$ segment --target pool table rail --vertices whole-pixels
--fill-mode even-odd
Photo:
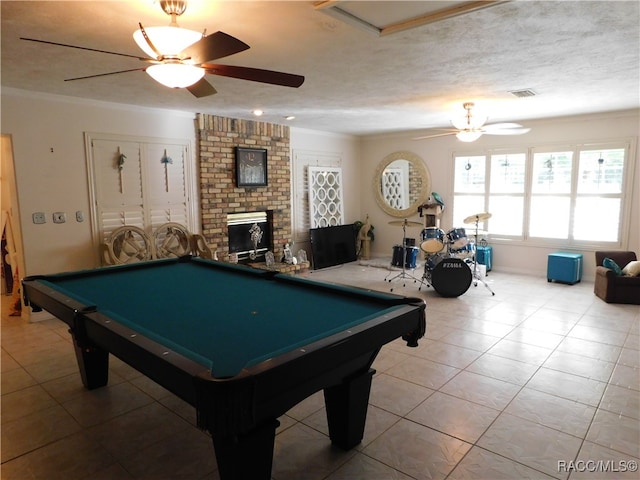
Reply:
[[[105,310],[48,282],[46,276],[26,278],[23,282],[24,301],[35,310],[45,309],[68,325],[83,383],[88,390],[108,384],[109,354],[113,354],[180,398],[195,407],[198,427],[211,433],[221,479],[270,479],[277,419],[298,403],[320,390],[324,391],[327,420],[331,442],[342,449],[352,449],[363,438],[372,379],[376,371],[371,367],[382,346],[401,337],[411,346],[415,346],[426,330],[425,303],[423,299],[363,291],[349,287],[283,278],[278,275],[262,275],[266,282],[281,281],[297,288],[317,288],[323,295],[350,298],[368,297],[369,301],[380,304],[379,313],[321,338],[314,337],[309,343],[247,364],[232,377],[214,377],[209,364],[187,356],[119,321]]]

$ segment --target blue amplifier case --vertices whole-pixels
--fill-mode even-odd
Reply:
[[[493,247],[489,246],[476,246],[476,258],[478,263],[486,266],[486,271],[491,271],[492,267],[492,255]]]

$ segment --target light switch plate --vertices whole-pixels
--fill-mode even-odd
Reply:
[[[54,212],[53,215],[53,222],[56,223],[65,223],[66,221],[66,213],[62,212]]]

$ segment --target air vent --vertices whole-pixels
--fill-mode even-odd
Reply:
[[[509,91],[511,94],[519,98],[522,98],[536,96],[536,94],[533,90],[529,89],[525,89],[521,90],[517,90]]]

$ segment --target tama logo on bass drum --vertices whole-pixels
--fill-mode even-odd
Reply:
[[[464,263],[450,262],[443,261],[442,263],[442,267],[445,268],[463,268]]]

